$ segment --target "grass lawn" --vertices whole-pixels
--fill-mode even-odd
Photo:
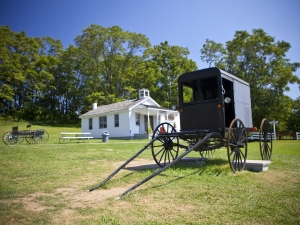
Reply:
[[[269,224],[300,224],[300,141],[274,141],[272,162],[269,166],[268,171],[258,173],[250,171],[244,171],[238,174],[233,174],[228,166],[226,148],[217,150],[215,156],[204,165],[176,165],[160,174],[119,200],[114,200],[123,192],[155,171],[153,168],[136,170],[123,169],[102,188],[87,193],[87,190],[100,182],[147,143],[147,140],[135,140],[125,141],[111,140],[107,143],[102,143],[101,139],[92,140],[88,143],[78,143],[74,141],[69,144],[58,144],[58,132],[80,131],[80,127],[52,126],[32,125],[32,129],[46,129],[50,136],[49,141],[45,144],[27,144],[25,140],[21,145],[6,145],[0,140],[0,166],[1,172],[0,195],[0,224]],[[151,154],[151,150],[147,149],[138,158],[127,166],[132,167],[139,165],[154,164]],[[248,159],[260,159],[259,147],[258,142],[248,143]],[[13,126],[18,125],[20,130],[25,129],[26,123],[12,123],[0,122],[0,137]],[[196,151],[187,156],[199,156]]]

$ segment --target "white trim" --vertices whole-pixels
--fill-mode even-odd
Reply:
[[[149,99],[153,101],[153,102],[157,107],[161,107],[157,102],[150,97],[145,98],[143,101],[142,101],[129,108],[129,110],[134,110],[134,108],[138,107],[138,106],[143,104],[145,101],[149,100]],[[152,105],[148,105],[146,106],[150,106]]]
[[[231,81],[234,80],[238,81],[248,86],[250,86],[249,83],[248,83],[245,81],[227,72],[220,69],[219,69],[221,73],[221,76],[225,78],[226,78],[226,76],[228,76],[227,78],[228,79],[228,77],[231,79],[228,80],[231,80]]]
[[[115,113],[120,113],[128,111],[128,109],[124,109],[120,110],[112,111],[96,113],[88,115],[83,116],[79,116],[79,118],[94,117],[100,115],[105,115],[114,113],[117,114]]]

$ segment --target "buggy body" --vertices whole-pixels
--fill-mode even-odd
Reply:
[[[217,68],[209,68],[184,74],[178,77],[179,103],[180,121],[181,131],[184,132],[199,129],[204,129],[213,132],[218,132],[224,137],[226,137],[227,129],[233,119],[238,118],[242,120],[248,131],[252,131],[252,115],[251,108],[250,87],[248,83],[224,71]],[[225,103],[225,98],[229,98],[232,100],[228,103]]]

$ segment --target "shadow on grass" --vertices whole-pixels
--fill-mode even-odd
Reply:
[[[205,165],[199,165],[195,164],[187,165],[183,164],[175,165],[170,168],[172,168],[179,171],[189,169],[191,169],[196,170],[188,174],[180,176],[175,176],[176,178],[170,180],[163,184],[158,185],[151,187],[151,189],[161,187],[170,184],[179,180],[182,179],[192,176],[196,176],[196,175],[200,176],[207,175],[205,176],[217,177],[221,175],[222,172],[223,174],[222,168],[227,168],[224,166],[228,165],[228,161],[227,161],[223,159],[216,159],[214,160],[208,160]],[[159,176],[174,177],[174,176],[173,174],[172,176],[164,174],[159,174]]]
[[[186,164],[187,163],[182,164],[178,163],[167,169],[167,170],[172,169],[176,172],[177,170],[178,172],[186,170],[194,170],[194,171],[185,175],[179,175],[181,176],[173,175],[162,173],[155,175],[168,178],[172,177],[173,179],[169,180],[163,184],[157,185],[149,188],[156,188],[164,186],[177,181],[181,179],[196,175],[200,176],[207,175],[205,176],[218,177],[223,173],[223,169],[225,169],[224,176],[228,173],[226,166],[229,162],[224,159],[216,159],[207,160],[205,165],[196,163]],[[152,175],[161,168],[156,164],[145,164],[147,165],[142,165],[122,168],[125,170],[134,171],[130,173],[109,182],[109,187],[114,186],[115,183],[119,183],[120,181],[139,173],[151,173],[147,177]],[[105,183],[102,188],[108,188]],[[155,177],[154,175],[151,179]],[[141,179],[141,180],[145,179],[146,178]]]

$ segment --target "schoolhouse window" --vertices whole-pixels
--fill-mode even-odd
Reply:
[[[92,130],[93,128],[93,127],[92,124],[93,126],[92,122],[92,118],[89,118],[89,130]]]
[[[101,116],[103,117],[99,117],[99,126],[100,130],[102,128],[107,128],[107,117],[105,116]]]
[[[119,114],[115,114],[114,117],[115,123],[115,127],[119,127]]]
[[[136,125],[140,125],[140,114],[136,113],[135,115]]]

